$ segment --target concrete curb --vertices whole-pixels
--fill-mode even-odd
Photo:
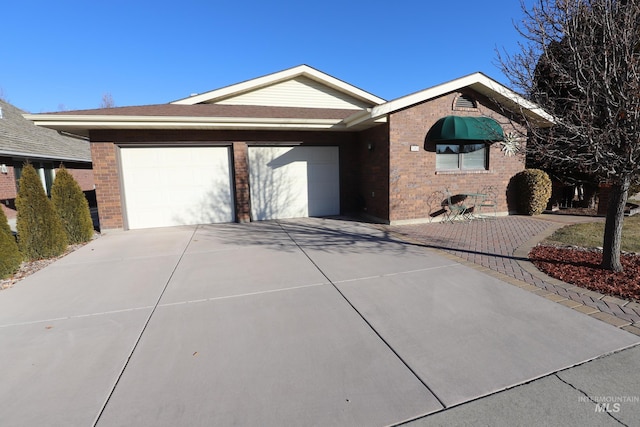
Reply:
[[[531,261],[527,260],[529,252],[536,246],[550,236],[559,229],[570,224],[554,223],[547,230],[531,239],[514,251],[517,262],[523,270],[556,288],[552,290],[545,288],[535,288],[547,291],[542,296],[555,301],[573,309],[589,315],[602,321],[640,336],[640,325],[627,317],[616,316],[616,312],[612,310],[601,310],[604,306],[595,302],[596,301],[602,301],[608,309],[613,305],[618,306],[620,312],[625,313],[622,307],[627,307],[632,309],[640,308],[640,305],[632,301],[610,296],[563,282],[548,275],[538,269]],[[572,299],[570,292],[585,296],[595,301],[591,304],[583,299]],[[563,290],[568,291],[565,295],[561,294]]]

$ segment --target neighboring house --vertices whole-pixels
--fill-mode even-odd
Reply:
[[[25,112],[4,101],[0,100],[0,203],[10,222],[14,222],[17,214],[15,208],[15,200],[18,189],[18,183],[23,165],[28,161],[35,167],[39,174],[45,191],[49,194],[55,175],[56,170],[61,163],[68,169],[89,197],[93,197],[94,185],[91,160],[90,146],[87,140],[74,136],[65,136],[54,130],[39,127],[23,117]]]
[[[300,66],[166,104],[77,111],[25,116],[38,125],[90,137],[101,227],[105,229],[140,228],[175,225],[258,220],[357,213],[389,223],[403,223],[429,220],[428,198],[434,191],[475,192],[487,184],[499,188],[499,212],[508,214],[507,188],[511,178],[525,167],[523,156],[505,154],[505,139],[512,143],[515,132],[523,130],[521,113],[544,123],[547,116],[533,105],[485,75],[478,72],[389,102],[306,65]]]

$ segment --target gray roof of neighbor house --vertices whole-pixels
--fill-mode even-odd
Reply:
[[[26,112],[0,99],[0,156],[54,160],[60,160],[80,162],[91,162],[90,143],[83,139],[62,135],[57,131],[38,126],[23,117]]]

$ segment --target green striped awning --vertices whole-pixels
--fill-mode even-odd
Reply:
[[[432,141],[470,140],[479,141],[500,141],[504,139],[503,129],[498,122],[491,118],[486,117],[447,116],[438,120],[429,131],[427,136],[427,140]]]

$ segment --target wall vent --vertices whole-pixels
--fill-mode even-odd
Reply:
[[[467,95],[461,95],[456,99],[455,108],[477,108],[477,105],[475,100],[469,96]]]

